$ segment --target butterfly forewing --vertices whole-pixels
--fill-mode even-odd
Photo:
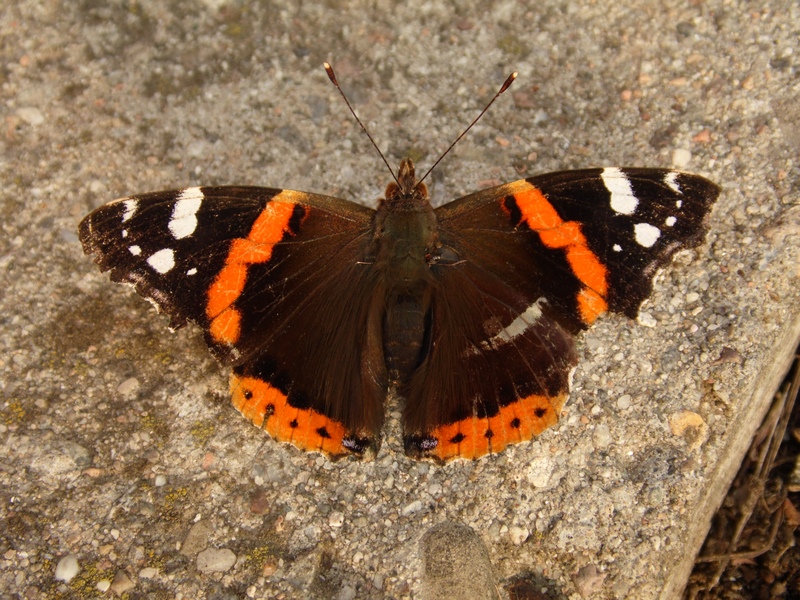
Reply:
[[[370,268],[362,263],[369,241],[374,211],[336,198],[278,189],[246,187],[205,187],[163,192],[121,199],[97,209],[83,220],[78,231],[85,249],[114,280],[134,284],[138,292],[171,316],[174,328],[192,320],[203,327],[208,344],[218,359],[235,366],[231,386],[237,408],[279,440],[335,455],[374,450],[383,415],[382,404],[387,389],[382,369],[369,363],[383,356],[374,350],[367,356],[367,332],[379,315],[371,298],[377,286],[370,283]],[[371,382],[361,376],[363,370],[374,374]]]
[[[664,169],[619,168],[560,172],[534,177],[526,181],[540,189],[565,222],[579,223],[588,247],[607,270],[607,300],[609,309],[634,318],[641,304],[652,292],[652,278],[658,269],[669,263],[676,251],[697,246],[705,238],[709,210],[719,194],[719,187],[701,176]]]
[[[231,240],[247,235],[250,226],[269,200],[281,190],[262,188],[226,187],[222,188],[193,188],[152,193],[120,199],[99,207],[80,223],[79,234],[85,253],[93,254],[102,271],[111,270],[111,280],[135,285],[138,293],[154,301],[160,309],[171,317],[171,326],[178,327],[191,320],[205,327],[207,323],[205,298],[207,290],[225,263]],[[218,357],[225,358],[228,349],[218,348]]]
[[[568,329],[576,331],[589,325],[606,309],[635,317],[642,302],[651,292],[654,273],[669,261],[677,250],[697,246],[706,236],[708,211],[720,192],[716,185],[700,176],[663,169],[606,168],[559,172],[541,175],[472,194],[437,209],[442,239],[454,246],[459,253],[518,289],[532,302],[541,296],[555,309]]]

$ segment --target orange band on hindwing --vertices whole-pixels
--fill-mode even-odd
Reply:
[[[300,409],[290,405],[285,394],[262,379],[251,377],[243,377],[231,375],[230,385],[233,406],[255,425],[263,429],[277,441],[290,443],[303,450],[324,452],[335,457],[352,453],[342,444],[348,432],[342,424],[331,419],[312,409]]]
[[[518,189],[512,189],[511,195],[520,211],[523,220],[530,229],[538,234],[542,244],[551,249],[562,249],[572,272],[584,286],[578,294],[577,301],[581,319],[588,325],[609,308],[606,299],[608,292],[608,270],[597,255],[590,249],[581,229],[581,224],[575,221],[564,221],[553,206],[539,189],[524,181],[519,184]]]
[[[430,451],[429,455],[434,458],[445,461],[457,458],[474,459],[489,453],[501,452],[507,445],[529,440],[556,424],[562,408],[568,397],[567,392],[554,397],[532,395],[518,400],[501,408],[493,417],[471,417],[436,428],[429,435],[437,441],[435,448]]]
[[[290,221],[297,203],[291,200],[296,192],[283,191],[270,200],[254,223],[247,237],[234,239],[231,243],[225,265],[216,278],[207,293],[206,316],[210,319],[209,332],[216,342],[233,346],[241,337],[241,313],[234,305],[243,292],[247,280],[249,267],[254,264],[270,262],[274,248],[290,230]]]

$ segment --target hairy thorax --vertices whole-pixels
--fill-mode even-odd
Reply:
[[[384,352],[389,376],[394,383],[402,383],[421,362],[427,352],[431,289],[436,283],[430,272],[430,264],[439,247],[435,215],[429,201],[426,187],[415,180],[411,160],[402,162],[397,183],[389,186],[377,212],[373,250],[376,270],[381,278],[383,292],[386,298],[383,325]]]

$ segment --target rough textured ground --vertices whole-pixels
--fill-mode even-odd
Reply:
[[[797,543],[800,520],[800,465],[800,402],[800,347],[790,373],[781,385],[763,422],[758,429],[737,475],[713,520],[709,534],[697,559],[684,595],[685,600],[768,600],[800,597],[800,548]]]
[[[471,581],[485,598],[543,591],[553,598],[673,598],[682,588],[709,521],[784,370],[800,331],[800,278],[798,10],[797,2],[536,2],[501,1],[479,8],[467,2],[223,3],[216,0],[69,2],[22,0],[0,12],[0,82],[4,127],[0,140],[0,498],[0,587],[5,598],[94,597],[102,593],[167,598],[413,598],[449,579],[430,549],[461,549],[466,574],[490,561],[490,582]],[[429,165],[513,69],[520,80],[433,174],[433,195],[438,203],[488,184],[539,172],[599,165],[677,166],[706,175],[723,186],[706,246],[682,256],[660,276],[639,324],[609,315],[582,338],[574,391],[559,425],[536,441],[486,459],[440,466],[409,461],[402,453],[396,412],[391,415],[380,455],[373,463],[333,462],[273,443],[228,406],[226,373],[210,358],[196,329],[169,334],[166,321],[124,287],[111,284],[81,252],[75,228],[83,214],[107,200],[131,193],[201,184],[248,183],[315,191],[371,203],[389,178],[319,67],[327,59],[392,163],[406,155]]]

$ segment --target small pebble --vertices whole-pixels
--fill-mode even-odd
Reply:
[[[135,585],[130,579],[124,571],[117,571],[109,588],[118,596],[119,596],[129,591],[135,587]]]
[[[354,600],[356,597],[356,590],[349,586],[344,586],[340,591],[337,597],[337,600]]]
[[[674,150],[672,156],[672,163],[675,167],[680,168],[685,168],[689,163],[691,161],[692,155],[690,151],[686,149],[679,148]]]
[[[138,391],[140,387],[140,382],[134,377],[132,377],[119,384],[117,391],[120,395],[128,397],[134,396]]]
[[[555,463],[551,459],[542,457],[532,460],[525,471],[525,475],[528,481],[536,488],[544,488],[548,486],[555,467]]]
[[[236,555],[230,549],[224,548],[217,549],[213,548],[209,548],[199,553],[197,557],[197,567],[199,571],[207,573],[214,572],[224,572],[229,570],[236,563]]]
[[[21,107],[17,109],[16,113],[21,119],[34,126],[44,124],[45,118],[39,109],[35,107]]]
[[[641,312],[638,317],[637,321],[640,325],[651,328],[655,328],[658,324],[656,320],[651,313],[647,312]]]
[[[683,437],[687,444],[689,450],[693,452],[699,449],[709,437],[709,427],[701,416],[693,411],[686,410],[682,410],[671,414],[668,419],[670,428],[674,435]]]
[[[578,573],[575,575],[574,580],[576,587],[583,598],[589,598],[601,590],[606,576],[604,573],[599,572],[594,564],[589,564],[580,569]]]
[[[373,578],[372,582],[375,588],[379,590],[383,589],[384,581],[384,576],[381,574],[376,574]]]
[[[342,512],[338,511],[332,511],[329,516],[328,523],[329,521],[329,526],[336,528],[342,527],[344,520],[344,516]]]
[[[208,544],[208,539],[212,531],[212,526],[207,520],[200,520],[192,526],[183,542],[180,552],[185,556],[192,556],[205,549]]]
[[[594,445],[599,448],[607,448],[613,442],[608,425],[603,424],[599,424],[594,428],[593,439]]]
[[[526,528],[518,526],[513,526],[508,529],[509,536],[513,544],[520,546],[526,541],[529,536],[529,532]]]
[[[421,501],[416,500],[405,506],[402,510],[402,515],[406,516],[417,512],[422,509],[423,505]]]
[[[72,553],[61,558],[56,566],[55,575],[55,579],[63,582],[68,583],[79,573],[80,569],[77,557]]]

